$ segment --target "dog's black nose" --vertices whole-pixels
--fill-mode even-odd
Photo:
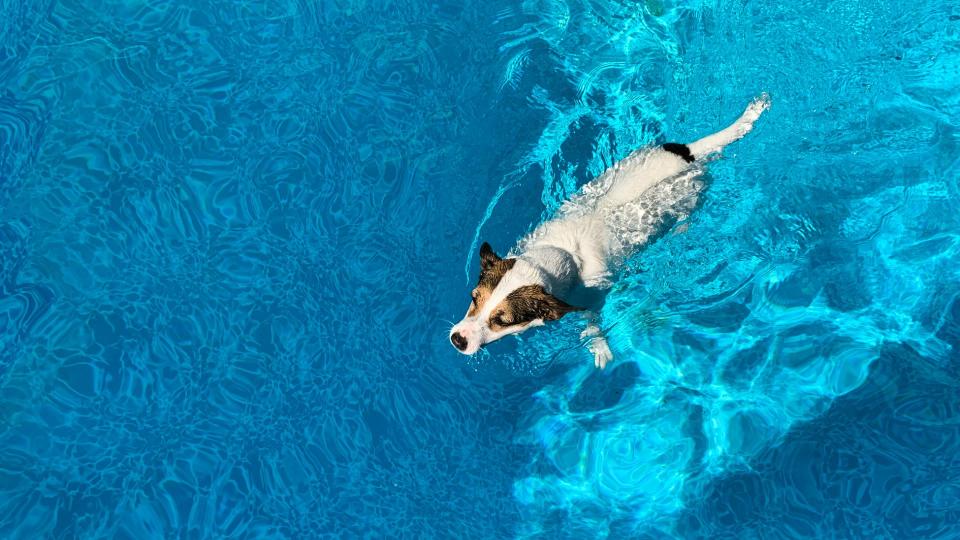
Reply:
[[[466,349],[468,344],[466,338],[459,333],[453,333],[450,338],[452,343],[458,350],[462,351]]]

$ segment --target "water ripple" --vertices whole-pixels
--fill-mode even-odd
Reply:
[[[956,8],[938,0],[900,5],[843,1],[764,4],[585,0],[506,2],[63,2],[0,2],[0,339],[0,536],[14,538],[134,537],[655,537],[754,538],[785,537],[946,538],[958,536],[957,394],[960,311],[957,283],[958,182]],[[573,319],[499,342],[467,362],[451,348],[444,330],[466,301],[460,266],[473,275],[475,245],[485,239],[502,249],[609,165],[643,144],[689,139],[722,126],[762,89],[773,95],[774,107],[748,138],[712,165],[702,206],[683,226],[628,262],[602,316],[618,360],[602,373],[590,368]]]
[[[547,212],[594,172],[572,168],[582,157],[564,152],[586,118],[609,125],[611,133],[628,134],[645,121],[656,125],[630,141],[637,146],[665,132],[671,138],[706,133],[734,116],[739,106],[760,89],[770,91],[776,104],[757,131],[728,153],[733,159],[713,164],[705,202],[681,233],[669,235],[628,263],[628,272],[611,294],[603,314],[617,361],[611,374],[595,374],[588,366],[575,368],[537,393],[538,406],[524,424],[520,441],[536,448],[532,473],[514,483],[514,494],[528,514],[520,536],[569,534],[568,528],[589,524],[589,536],[691,532],[688,509],[713,489],[714,479],[735,478],[721,488],[731,508],[758,506],[739,472],[758,466],[798,427],[822,417],[834,401],[860,389],[893,342],[920,353],[916,369],[943,368],[955,353],[955,341],[936,331],[950,305],[947,291],[956,279],[955,211],[946,211],[956,186],[943,179],[956,160],[955,137],[938,138],[930,128],[929,118],[955,129],[941,114],[956,104],[931,88],[943,88],[942,71],[956,60],[949,54],[928,71],[900,70],[882,52],[898,45],[881,39],[870,45],[820,42],[824,32],[797,33],[794,46],[815,52],[806,62],[794,58],[791,68],[760,73],[755,67],[779,65],[772,45],[816,19],[781,10],[775,13],[740,12],[734,7],[667,7],[649,2],[633,16],[623,13],[616,26],[602,26],[605,6],[562,34],[541,33],[570,83],[560,88],[534,87],[528,98],[548,111],[541,137],[521,167],[540,166]],[[930,410],[935,401],[919,397],[890,412],[902,422],[892,443],[904,452],[943,452],[957,442],[949,435],[933,438],[927,426],[947,427],[953,410]],[[825,530],[796,519],[803,507],[819,516],[825,480],[797,475],[777,490],[791,498],[792,518],[770,526],[793,538],[823,535]],[[631,55],[652,55],[650,47],[613,49],[612,44],[662,43],[660,84],[685,97],[630,100],[630,82],[652,76]],[[859,505],[889,511],[854,474],[870,464],[848,465],[843,487]],[[902,15],[868,8],[824,26],[889,26]],[[592,155],[622,156],[631,149],[605,135],[593,138]],[[827,62],[832,75],[810,84],[801,97],[792,79]],[[921,35],[944,35],[945,25],[910,22]],[[869,114],[871,129],[864,131],[843,107]],[[931,169],[931,139],[950,147]],[[756,23],[770,46],[746,39]],[[522,23],[547,28],[553,13]],[[818,17],[835,17],[850,6],[837,4]],[[618,372],[627,369],[635,374],[625,386]],[[617,397],[606,397],[605,384],[615,385]],[[505,49],[521,47],[507,33]],[[723,55],[713,52],[731,48],[745,52]],[[880,155],[898,154],[897,166]],[[917,525],[920,536],[939,534]],[[723,523],[722,514],[699,518]],[[569,12],[580,14],[585,7],[575,3]],[[511,91],[528,91],[512,81]]]

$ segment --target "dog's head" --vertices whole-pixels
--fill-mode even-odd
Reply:
[[[583,310],[572,306],[549,294],[545,288],[541,271],[529,262],[515,258],[502,258],[496,255],[488,243],[484,243],[480,250],[480,274],[478,283],[471,293],[472,300],[464,318],[451,329],[450,340],[457,350],[465,354],[474,354],[484,345],[507,335],[518,333],[549,321],[558,320],[569,312]]]

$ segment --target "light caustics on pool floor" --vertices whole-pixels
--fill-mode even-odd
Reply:
[[[563,150],[571,139],[593,132],[595,144],[577,158],[588,157],[590,176],[633,148],[654,141],[691,139],[731,120],[752,94],[770,91],[774,105],[752,133],[712,167],[706,203],[685,226],[634,257],[603,313],[617,361],[601,376],[585,361],[539,392],[519,440],[537,449],[529,476],[514,482],[514,497],[526,508],[522,534],[534,535],[575,523],[580,531],[672,531],[678,516],[716,477],[750,468],[753,458],[776,446],[794,426],[819,417],[835,399],[860,387],[886,344],[905,344],[933,364],[946,362],[954,346],[937,333],[952,300],[949,291],[958,278],[957,186],[946,170],[956,171],[957,128],[935,108],[947,106],[958,112],[957,96],[949,96],[947,70],[960,67],[958,53],[941,54],[946,24],[921,26],[910,54],[932,56],[926,70],[901,68],[896,58],[901,46],[888,35],[872,34],[873,40],[828,45],[817,41],[827,30],[838,37],[865,27],[888,27],[904,16],[878,4],[836,3],[818,12],[813,5],[657,9],[622,6],[596,11],[594,3],[525,3],[522,26],[508,33],[503,93],[522,88],[523,66],[549,58],[566,73],[570,95],[555,98],[535,85],[528,99],[550,113],[543,135],[518,168],[541,176],[547,215],[575,190],[580,177]],[[536,371],[544,355],[584,357],[569,340],[555,350],[523,342],[514,365]],[[757,35],[751,43],[737,43],[745,24]]]
[[[757,2],[549,0],[474,2],[150,2],[62,0],[0,3],[0,537],[467,537],[920,538],[960,538],[960,393],[958,129],[958,7],[942,0]],[[468,244],[489,241],[500,251],[616,159],[647,143],[691,140],[727,124],[762,90],[774,100],[755,131],[712,165],[702,205],[686,223],[629,261],[602,314],[617,360],[602,374],[591,366],[573,319],[498,342],[470,364],[449,345],[446,322],[462,313],[477,260],[464,261]]]

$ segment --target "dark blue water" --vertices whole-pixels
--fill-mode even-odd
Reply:
[[[0,538],[504,538],[959,538],[960,517],[960,7],[944,0],[758,3],[570,0],[511,2],[69,2],[0,0]],[[581,322],[572,320],[499,342],[467,361],[447,343],[447,330],[466,308],[480,240],[503,252],[580,186],[636,147],[668,140],[689,141],[726,125],[762,90],[774,104],[751,134],[713,165],[704,203],[689,222],[631,260],[601,315],[617,359],[600,373],[578,340]]]

